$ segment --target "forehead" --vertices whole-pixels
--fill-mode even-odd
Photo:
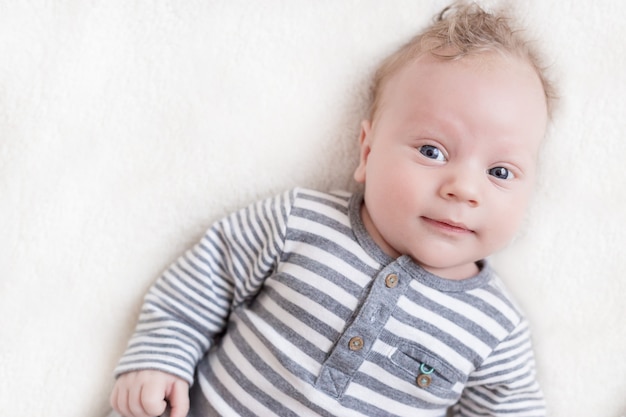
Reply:
[[[461,91],[470,89],[477,84],[493,90],[502,90],[520,82],[525,83],[524,88],[518,89],[517,93],[523,93],[525,88],[531,87],[531,93],[538,93],[543,102],[545,97],[539,76],[529,62],[515,56],[505,55],[495,52],[487,52],[480,54],[471,55],[457,59],[446,59],[437,57],[429,53],[425,53],[407,62],[388,77],[380,91],[383,98],[398,90],[411,91],[417,92],[417,87],[423,87],[424,92],[438,88],[443,92],[454,87],[465,86]],[[522,98],[515,96],[510,98],[516,100]]]
[[[524,134],[542,138],[547,124],[547,107],[542,85],[538,75],[530,64],[520,58],[493,53],[465,57],[457,60],[442,60],[427,53],[409,62],[389,78],[381,93],[380,102],[380,110],[374,123],[384,123],[384,119],[394,118],[393,123],[428,121],[439,120],[448,124],[461,124],[460,128],[474,130],[484,128],[501,129],[504,133],[513,130],[521,130]]]

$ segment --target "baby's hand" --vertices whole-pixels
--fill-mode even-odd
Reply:
[[[160,416],[165,410],[168,402],[171,408],[170,417],[186,417],[189,409],[189,384],[183,379],[164,372],[152,370],[143,370],[123,374],[116,381],[110,400],[112,407],[120,414],[125,417],[151,417]]]

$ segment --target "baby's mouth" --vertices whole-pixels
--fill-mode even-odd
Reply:
[[[462,223],[447,219],[434,219],[426,217],[421,218],[428,224],[438,229],[443,230],[450,232],[457,233],[475,233],[463,223]]]

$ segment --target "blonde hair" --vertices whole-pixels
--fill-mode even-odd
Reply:
[[[457,1],[436,16],[432,24],[413,38],[396,52],[383,61],[374,75],[371,92],[370,120],[373,120],[380,106],[381,96],[387,80],[408,63],[427,52],[442,60],[458,60],[464,57],[496,52],[508,56],[515,56],[527,61],[535,70],[541,82],[545,95],[549,118],[551,119],[557,98],[556,89],[549,77],[541,55],[532,42],[526,38],[523,31],[514,26],[513,20],[505,10],[487,12],[474,2]]]

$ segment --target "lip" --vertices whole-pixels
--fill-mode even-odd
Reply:
[[[474,232],[464,224],[447,219],[434,219],[426,217],[421,218],[428,224],[440,230],[448,232],[460,234],[465,234],[472,233]]]

